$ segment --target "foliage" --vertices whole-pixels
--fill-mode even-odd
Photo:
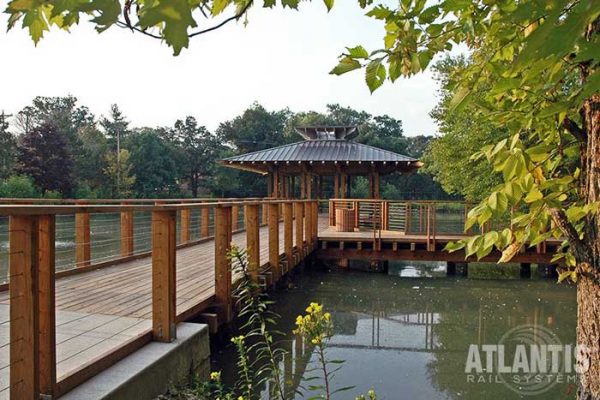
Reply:
[[[16,154],[16,139],[13,134],[9,130],[9,126],[5,113],[0,114],[0,179],[4,179],[8,178],[13,167]]]
[[[83,196],[82,187],[87,187],[90,192],[106,195],[107,187],[111,185],[111,182],[107,182],[106,176],[102,173],[107,167],[107,163],[106,154],[108,150],[108,145],[107,140],[103,133],[97,129],[93,124],[79,129],[78,135],[79,143],[78,152],[75,157],[75,172],[74,183],[79,193]]]
[[[37,191],[31,178],[27,176],[19,175],[14,175],[0,182],[0,198],[34,198],[39,197],[39,193]]]
[[[306,309],[306,315],[297,317],[294,333],[302,338],[306,342],[314,346],[314,350],[317,354],[317,366],[312,371],[319,370],[322,376],[314,376],[304,379],[311,382],[317,379],[322,379],[323,384],[310,384],[307,389],[312,392],[323,393],[312,397],[330,400],[332,395],[352,389],[353,386],[345,387],[334,389],[332,386],[332,380],[335,374],[342,368],[343,360],[332,360],[327,357],[327,344],[333,335],[333,325],[330,313],[324,311],[322,305],[312,302]]]
[[[280,400],[293,399],[298,392],[286,392],[280,365],[281,360],[290,354],[282,348],[278,339],[282,334],[272,330],[280,317],[269,309],[273,303],[253,280],[249,268],[246,251],[232,246],[228,256],[232,261],[234,274],[240,277],[233,292],[240,310],[238,317],[241,321],[240,334],[230,339],[237,351],[237,363],[238,381],[230,387],[224,384],[219,371],[211,372],[208,381],[195,380],[187,390],[181,391],[176,389],[167,397],[172,399],[233,400],[251,400],[261,398],[261,386],[268,382],[273,389],[272,397]],[[328,360],[326,356],[327,341],[333,334],[333,326],[330,313],[324,312],[323,306],[312,302],[306,310],[307,315],[297,317],[295,333],[319,354],[319,370],[323,372],[322,378],[327,384],[310,386],[308,391],[318,391],[317,395],[310,398],[330,399],[332,394],[341,392],[350,388],[331,389],[330,383],[334,373],[340,369],[342,361]],[[356,399],[376,400],[375,392],[370,390],[367,396],[360,396]],[[309,381],[318,378],[313,376]],[[330,369],[333,364],[336,368]]]
[[[18,146],[18,164],[15,169],[17,173],[30,176],[43,194],[49,191],[57,191],[68,197],[72,191],[72,175],[73,161],[66,138],[60,134],[56,126],[50,123],[45,122],[23,135]]]
[[[103,0],[89,1],[39,0],[32,1],[10,0],[6,12],[10,15],[7,28],[12,29],[19,21],[27,29],[33,41],[37,43],[52,26],[67,30],[74,25],[79,23],[81,17],[89,17],[99,33],[114,26],[132,30],[166,42],[173,50],[175,55],[179,54],[182,48],[187,48],[191,37],[212,31],[231,21],[239,20],[253,3],[253,0],[220,0],[194,1],[176,0],[151,2],[140,0]],[[230,17],[208,28],[198,29],[198,19],[217,18],[228,8],[236,9]],[[282,7],[297,8],[300,0],[281,0]],[[263,7],[273,7],[278,3],[274,0],[262,0]],[[334,0],[323,0],[328,10],[332,8]],[[367,1],[360,0],[362,4]]]
[[[212,134],[203,126],[199,126],[194,117],[189,116],[182,120],[176,121],[173,130],[169,132],[171,141],[172,141],[181,157],[178,157],[182,165],[182,177],[189,182],[192,197],[196,198],[202,181],[204,181],[205,186],[211,186],[209,182],[213,175],[216,168],[216,162],[224,152],[224,147],[218,137]]]
[[[174,148],[160,138],[155,130],[145,128],[133,132],[128,139],[126,146],[130,150],[131,174],[136,177],[133,185],[133,189],[139,196],[147,198],[154,198],[177,195],[180,192],[177,184],[178,172],[178,166],[175,160],[175,153]]]
[[[107,166],[104,170],[104,174],[108,178],[110,190],[110,194],[112,198],[128,198],[131,196],[133,186],[136,180],[136,177],[131,175],[132,166],[130,162],[130,154],[128,150],[124,149],[117,154],[109,153],[106,154],[106,162]]]
[[[599,135],[593,129],[594,94],[600,86],[600,73],[598,69],[598,29],[599,3],[590,0],[541,2],[535,1],[487,3],[483,2],[450,0],[425,8],[425,1],[402,1],[397,9],[381,5],[372,9],[367,15],[385,22],[385,48],[369,53],[360,47],[348,49],[334,73],[342,73],[365,66],[367,83],[373,91],[388,77],[393,81],[401,76],[409,76],[426,68],[433,56],[452,48],[454,44],[466,44],[471,50],[471,62],[449,83],[454,95],[449,106],[458,112],[468,109],[477,118],[487,118],[494,129],[505,129],[509,138],[485,147],[478,158],[485,157],[503,177],[504,183],[495,189],[481,205],[471,212],[469,224],[483,224],[513,209],[511,228],[474,237],[450,249],[466,246],[467,254],[483,257],[496,247],[504,251],[502,261],[508,261],[526,243],[533,246],[548,237],[565,235],[568,239],[564,246],[570,251],[562,254],[569,266],[586,260],[597,269],[599,264],[590,250],[595,249],[598,205],[597,199],[589,198],[588,193],[596,193],[597,179],[582,175],[576,161],[581,151],[583,161],[596,163],[586,155],[586,141]],[[592,114],[582,118],[586,101]]]
[[[126,138],[129,133],[128,125],[129,125],[122,112],[119,108],[117,104],[111,104],[109,117],[102,117],[99,122],[102,127],[109,142],[110,146],[113,150],[120,151],[120,147],[121,140]]]
[[[431,142],[423,158],[424,165],[423,170],[432,174],[448,193],[458,194],[470,201],[480,201],[490,193],[493,188],[501,182],[501,174],[493,172],[485,160],[472,160],[471,155],[478,151],[482,146],[496,143],[508,135],[505,129],[496,129],[486,116],[476,113],[473,106],[467,106],[458,111],[451,109],[451,102],[453,97],[452,78],[459,76],[467,66],[467,60],[462,56],[455,58],[447,57],[434,65],[441,88],[440,94],[442,99],[430,114],[438,124],[442,136]]]

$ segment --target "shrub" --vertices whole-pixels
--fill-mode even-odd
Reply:
[[[32,180],[30,177],[23,175],[14,175],[0,183],[0,197],[5,198],[34,198],[39,197],[39,193]]]

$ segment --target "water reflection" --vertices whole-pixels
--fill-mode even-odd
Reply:
[[[575,343],[576,303],[574,289],[543,280],[487,281],[453,278],[434,279],[426,278],[405,279],[398,277],[398,272],[390,267],[390,275],[356,272],[307,272],[295,282],[292,289],[276,295],[276,311],[283,316],[278,328],[286,333],[291,331],[296,317],[310,301],[320,302],[332,313],[335,329],[330,348],[330,358],[347,360],[342,370],[337,374],[335,383],[338,387],[354,385],[355,389],[333,398],[348,399],[373,387],[383,399],[510,399],[520,397],[500,383],[469,383],[464,370],[469,344],[497,343],[510,328],[523,324],[529,324],[548,328],[565,343]],[[290,394],[298,388],[302,377],[312,376],[307,372],[307,363],[314,360],[311,347],[297,341],[290,334],[285,345],[292,355],[280,362]],[[223,376],[231,382],[234,378],[234,352],[230,346],[214,350],[213,369],[223,369]],[[574,398],[568,383],[563,383],[542,395],[522,397],[536,399]],[[265,398],[268,398],[269,388],[265,388]]]

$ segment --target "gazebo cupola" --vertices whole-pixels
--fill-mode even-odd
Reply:
[[[368,176],[370,184],[370,198],[380,198],[380,176],[396,172],[409,173],[419,168],[422,164],[417,160],[410,157],[356,142],[350,140],[358,135],[358,126],[319,126],[315,127],[300,127],[295,129],[305,140],[303,141],[240,155],[220,160],[221,165],[253,172],[268,176],[268,192],[270,197],[279,198],[322,198],[324,180],[333,178],[333,198],[347,198],[350,194],[350,181],[352,176]],[[299,177],[299,195],[296,194],[296,181]]]

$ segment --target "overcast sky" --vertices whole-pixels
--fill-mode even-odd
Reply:
[[[267,11],[254,6],[249,15],[249,24],[233,23],[215,32],[192,39],[189,49],[184,49],[179,57],[173,57],[170,49],[159,41],[115,27],[99,35],[86,22],[69,33],[53,30],[35,47],[24,30],[17,28],[5,34],[6,16],[0,17],[0,45],[1,63],[0,109],[13,114],[30,103],[35,95],[51,96],[74,95],[97,115],[106,114],[111,103],[118,103],[133,126],[171,125],[177,119],[191,114],[210,129],[215,129],[220,122],[235,117],[256,100],[271,110],[288,107],[293,111],[324,110],[327,103],[338,103],[375,114],[387,114],[402,120],[406,135],[435,134],[438,130],[428,114],[436,102],[437,86],[429,72],[382,87],[372,95],[368,91],[362,70],[338,78],[327,74],[345,47],[363,43],[368,50],[382,46],[383,28],[378,22],[364,16],[356,1],[339,1],[328,15],[321,0],[302,4],[300,12],[279,9]]]

